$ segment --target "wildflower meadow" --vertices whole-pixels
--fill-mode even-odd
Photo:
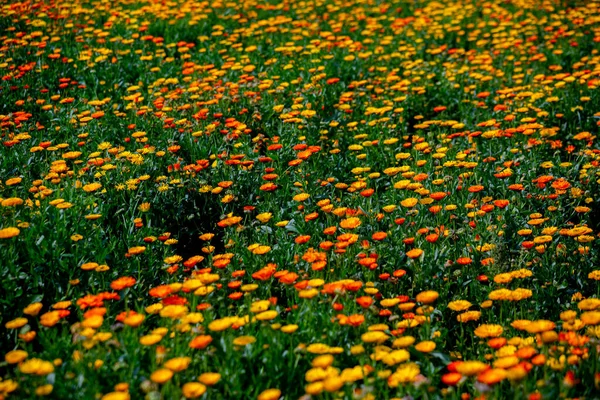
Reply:
[[[538,0],[241,0],[6,0],[0,8],[0,399],[259,399],[600,399],[600,145],[600,1]]]

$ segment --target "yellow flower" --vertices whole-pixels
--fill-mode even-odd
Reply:
[[[230,318],[224,318],[222,319],[217,319],[209,323],[208,328],[209,330],[214,331],[222,331],[228,328],[233,324],[233,320]]]
[[[23,363],[19,365],[19,369],[22,373],[27,374],[40,375],[38,376],[48,375],[54,371],[54,367],[52,363],[48,361],[42,360],[37,358],[33,358],[23,362]]]
[[[1,201],[0,205],[1,205],[4,207],[11,207],[21,205],[25,202],[20,198],[16,197],[12,198],[8,198]]]
[[[448,304],[448,308],[449,308],[454,311],[459,312],[464,311],[470,308],[473,304],[468,301],[464,300],[457,300],[449,303]]]
[[[457,321],[463,323],[469,322],[472,321],[476,321],[480,319],[481,313],[480,311],[468,311],[457,315]]]
[[[208,372],[200,375],[198,379],[200,382],[208,386],[211,386],[216,384],[221,378],[221,374],[212,372]]]
[[[271,388],[264,391],[258,395],[257,400],[275,400],[279,399],[281,395],[281,391],[278,389]]]
[[[142,314],[134,314],[126,317],[123,321],[125,325],[127,325],[131,327],[137,327],[142,324],[143,320],[144,322],[145,316]]]
[[[359,218],[355,217],[351,217],[346,219],[345,219],[340,222],[340,227],[341,227],[345,229],[354,229],[361,225],[361,221]]]
[[[439,293],[435,291],[425,291],[420,293],[416,296],[416,300],[421,303],[426,304],[430,304],[434,302],[439,297]]]
[[[388,378],[388,385],[391,387],[396,387],[400,384],[413,382],[417,376],[420,372],[419,366],[413,363],[409,363],[401,366]]]
[[[191,358],[189,357],[175,357],[165,362],[164,367],[174,372],[179,372],[184,370],[188,368],[188,367],[191,362]]]
[[[49,384],[45,384],[36,388],[35,392],[37,396],[46,396],[53,392],[53,385]]]
[[[93,192],[101,188],[103,186],[99,183],[91,183],[83,186],[83,190],[88,193]]]
[[[280,330],[284,333],[294,333],[299,327],[298,325],[294,324],[290,324],[288,325],[282,326]]]
[[[404,207],[407,208],[411,208],[415,207],[418,203],[418,199],[416,198],[408,198],[400,202],[400,204]]]
[[[432,351],[436,348],[436,346],[435,342],[431,341],[423,341],[415,345],[415,349],[420,352],[424,353],[428,353]]]
[[[168,318],[175,319],[180,318],[184,316],[188,313],[188,309],[186,306],[180,305],[168,305],[166,306],[160,310],[160,316],[164,318]]]
[[[28,353],[22,350],[12,350],[14,351],[9,351],[5,356],[5,361],[9,364],[14,364],[19,363],[26,359],[28,355]]]
[[[106,394],[102,396],[101,400],[129,400],[130,396],[128,392],[123,391],[114,391],[116,392],[111,392]]]
[[[153,382],[161,384],[165,383],[171,379],[173,375],[172,371],[166,368],[161,368],[152,373],[150,378]]]
[[[182,390],[183,396],[186,398],[196,398],[201,396],[205,393],[207,388],[204,384],[195,382],[188,382],[183,385]]]
[[[7,227],[9,228],[0,229],[0,239],[6,239],[18,236],[20,234],[20,230],[18,228],[14,227]]]
[[[5,325],[6,329],[18,329],[22,327],[27,324],[28,320],[26,318],[20,317],[7,322]]]
[[[456,366],[456,370],[463,375],[468,376],[472,376],[477,375],[485,370],[490,366],[482,362],[478,361],[465,361],[460,363]]]
[[[362,341],[366,343],[377,343],[379,344],[385,342],[389,337],[388,335],[383,332],[379,331],[371,331],[364,333],[361,337]]]
[[[484,324],[479,326],[479,327],[475,329],[474,334],[478,337],[483,338],[498,337],[502,335],[503,331],[502,326],[494,324]]]
[[[272,213],[268,212],[267,212],[256,215],[256,219],[258,220],[262,223],[267,223],[272,217]]]
[[[310,196],[309,194],[305,193],[300,193],[296,195],[293,198],[294,201],[301,202],[307,200]]]
[[[394,340],[392,346],[392,347],[397,348],[405,348],[410,346],[415,342],[415,338],[411,336],[403,336],[405,337],[400,337]]]
[[[132,255],[137,255],[143,253],[146,249],[146,247],[144,246],[136,246],[128,249],[128,253]]]
[[[600,311],[589,311],[582,313],[580,317],[581,321],[586,325],[598,325],[600,322]]]
[[[157,334],[151,334],[140,337],[139,342],[141,344],[145,346],[148,346],[153,345],[157,343],[161,340],[162,340],[162,336]]]
[[[245,346],[256,342],[256,338],[252,336],[241,336],[239,337],[238,337],[233,340],[233,344],[237,346]]]
[[[257,314],[255,318],[260,321],[266,321],[274,319],[278,314],[278,312],[274,310],[269,310],[261,313]]]
[[[386,354],[383,357],[382,361],[387,365],[392,366],[401,363],[410,359],[410,353],[406,350],[402,349],[398,349],[390,352]]]

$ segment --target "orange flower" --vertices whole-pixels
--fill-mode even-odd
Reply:
[[[419,257],[423,254],[423,250],[419,249],[420,248],[416,248],[406,252],[406,255],[408,258],[415,259]]]
[[[457,264],[462,265],[469,265],[472,261],[472,259],[468,257],[461,257],[456,260],[456,262]]]
[[[268,265],[264,267],[258,271],[251,275],[254,279],[264,281],[270,279],[271,277],[274,273],[276,269],[276,265],[274,264],[268,264]]]
[[[361,307],[366,308],[370,307],[373,302],[373,298],[372,298],[368,296],[361,296],[356,299],[356,301]]]
[[[364,322],[365,319],[363,315],[361,314],[355,314],[349,316],[346,321],[348,325],[350,325],[354,327],[356,327],[360,325]]]
[[[444,192],[434,192],[436,193],[432,193],[428,196],[434,200],[438,201],[446,197],[448,195]]]
[[[460,381],[463,377],[461,373],[455,372],[449,372],[451,373],[444,374],[441,379],[443,383],[449,386],[453,386],[460,382]]]
[[[110,285],[111,289],[119,291],[132,286],[136,283],[136,279],[132,277],[120,277],[112,282]]]
[[[384,240],[387,236],[387,233],[383,232],[377,232],[372,235],[372,239],[378,241]]]
[[[480,192],[480,191],[484,190],[484,186],[478,185],[473,185],[468,188],[468,191],[472,193]]]
[[[361,225],[361,220],[358,218],[354,217],[350,217],[350,218],[345,219],[340,222],[340,227],[344,228],[345,229],[354,229]]]
[[[209,335],[199,335],[190,341],[189,346],[190,348],[195,349],[203,349],[207,347],[213,340],[213,338]]]
[[[295,243],[298,244],[304,244],[308,242],[310,240],[311,236],[309,235],[302,235],[300,236],[299,236],[295,239]]]

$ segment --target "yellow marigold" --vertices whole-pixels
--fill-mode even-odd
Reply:
[[[233,321],[229,318],[223,318],[221,319],[216,319],[209,323],[208,328],[209,330],[214,331],[222,331],[229,328],[233,323]]]
[[[99,183],[91,183],[83,186],[83,190],[86,192],[93,192],[101,188],[103,186]]]
[[[512,291],[508,289],[499,289],[493,291],[489,293],[488,298],[491,300],[495,301],[508,300],[510,299],[512,295]]]
[[[436,346],[435,342],[431,341],[423,341],[415,345],[415,349],[420,352],[424,353],[428,353],[434,350],[435,350]]]
[[[183,385],[182,389],[182,393],[185,398],[196,398],[201,396],[205,393],[207,389],[205,385],[201,383],[195,382],[188,382]]]
[[[300,193],[296,195],[293,198],[294,201],[301,202],[306,200],[311,196],[307,193]]]
[[[145,252],[146,248],[145,246],[136,246],[128,249],[128,253],[131,255],[137,255],[142,253]]]
[[[557,325],[553,322],[548,320],[535,320],[537,321],[532,321],[528,324],[525,326],[525,330],[529,333],[532,334],[541,333],[547,331],[554,330],[556,326]]]
[[[307,352],[313,354],[325,354],[331,352],[329,351],[330,347],[328,345],[320,343],[314,343],[309,345],[306,349]]]
[[[484,324],[479,326],[479,327],[475,329],[474,334],[478,337],[483,338],[498,337],[502,335],[503,331],[502,326],[494,324]]]
[[[448,308],[449,308],[454,311],[459,312],[464,311],[469,309],[472,305],[473,304],[468,301],[464,300],[456,300],[449,303],[448,304]]]
[[[472,321],[476,321],[480,319],[481,313],[480,311],[468,311],[457,315],[457,321],[463,323],[469,322]]]
[[[600,322],[600,311],[589,311],[582,313],[580,317],[581,321],[586,325],[598,325]]]
[[[170,380],[173,376],[173,372],[170,370],[166,368],[162,368],[153,372],[150,377],[151,381],[156,383],[163,384]]]
[[[114,391],[116,392],[111,392],[106,394],[102,396],[101,400],[129,400],[130,396],[128,392],[124,391]]]
[[[287,324],[289,325],[282,326],[280,330],[284,333],[292,333],[296,331],[299,327],[298,325],[294,324]]]
[[[361,225],[361,221],[359,218],[355,217],[352,217],[345,219],[340,222],[340,227],[346,229],[354,229]]]
[[[439,292],[428,290],[430,291],[424,291],[420,293],[416,296],[416,300],[421,303],[426,304],[430,304],[436,301],[439,296]]]
[[[516,320],[511,323],[511,325],[512,327],[518,330],[525,330],[528,325],[531,324],[532,321],[528,320]]]
[[[12,350],[5,354],[5,361],[9,364],[14,364],[19,363],[26,359],[28,357],[28,353],[26,351],[20,350]]]
[[[23,363],[19,365],[19,369],[22,373],[42,376],[50,374],[54,371],[54,366],[51,362],[43,360],[37,358],[33,358],[23,362]]]
[[[9,228],[0,229],[0,239],[6,239],[18,236],[20,234],[20,230],[18,228],[14,227],[7,227]]]
[[[21,182],[22,180],[22,178],[18,177],[13,177],[15,178],[10,178],[5,181],[5,185],[8,186],[13,186]]]
[[[184,370],[188,368],[188,367],[191,362],[191,358],[189,357],[177,357],[170,359],[164,363],[164,367],[174,372],[179,372]]]
[[[199,381],[205,385],[210,386],[214,385],[219,382],[221,378],[221,374],[212,372],[208,372],[206,373],[202,373],[198,378]]]
[[[495,283],[500,284],[506,284],[510,283],[513,279],[515,277],[511,274],[513,273],[501,273],[496,275],[495,274],[494,281]]]
[[[257,400],[278,400],[281,396],[281,392],[279,389],[271,388],[266,390],[265,390],[258,395]]]
[[[409,198],[402,200],[400,203],[403,207],[407,208],[411,208],[415,207],[418,203],[418,199],[416,198]]]
[[[496,360],[493,364],[494,368],[508,369],[516,365],[520,362],[520,359],[516,356],[512,355],[510,356],[502,357]]]
[[[38,386],[35,391],[35,394],[38,396],[46,396],[53,392],[53,385],[51,384],[46,384],[44,385]]]
[[[468,376],[472,376],[477,375],[490,367],[486,364],[479,361],[464,361],[456,364],[456,370],[463,375]]]
[[[238,337],[233,340],[233,344],[237,346],[245,346],[256,342],[256,338],[253,336],[241,336],[239,337]]]
[[[267,223],[272,217],[272,213],[268,212],[264,212],[266,213],[261,213],[256,216],[256,219],[260,221],[262,223]]]
[[[160,310],[160,316],[164,318],[168,318],[175,319],[180,318],[184,316],[188,313],[188,309],[186,306],[180,305],[168,305],[166,306]]]
[[[385,342],[389,337],[388,335],[383,332],[379,331],[370,331],[363,334],[362,334],[361,338],[363,342],[368,343],[377,343],[379,344]]]
[[[260,321],[266,321],[271,320],[277,317],[278,313],[277,311],[273,310],[270,310],[257,314],[255,318]]]
[[[0,204],[4,207],[9,207],[22,205],[24,202],[21,198],[15,197],[13,198],[7,198],[3,200],[2,200]]]
[[[388,385],[391,387],[396,387],[401,384],[413,382],[420,373],[420,369],[418,365],[413,363],[410,363],[400,366],[394,373],[388,377]]]
[[[416,339],[412,336],[404,336],[398,338],[393,341],[392,346],[394,348],[405,348],[410,346],[414,343]]]
[[[6,329],[18,329],[22,327],[27,324],[28,321],[27,318],[20,317],[7,322],[5,325]]]
[[[591,311],[600,308],[600,299],[594,298],[588,298],[590,299],[585,299],[580,301],[578,304],[578,308],[583,311]]]
[[[384,355],[382,361],[387,365],[392,366],[401,363],[410,359],[410,353],[406,350],[402,349],[398,349],[387,353]]]
[[[140,337],[139,342],[142,345],[146,346],[150,346],[155,344],[161,341],[163,336],[156,334],[151,334]]]

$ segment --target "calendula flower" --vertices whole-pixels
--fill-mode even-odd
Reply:
[[[482,338],[499,337],[503,332],[502,326],[494,324],[484,324],[476,328],[474,334],[478,337]]]
[[[150,377],[151,381],[159,384],[163,384],[167,382],[171,379],[173,375],[172,371],[166,368],[160,368],[152,373]]]
[[[20,234],[20,230],[18,228],[14,227],[7,227],[9,228],[0,229],[0,239],[7,239],[15,237],[19,235]]]
[[[207,389],[205,385],[201,383],[195,382],[188,382],[183,385],[182,389],[182,393],[185,398],[197,398],[201,396],[205,393]]]

